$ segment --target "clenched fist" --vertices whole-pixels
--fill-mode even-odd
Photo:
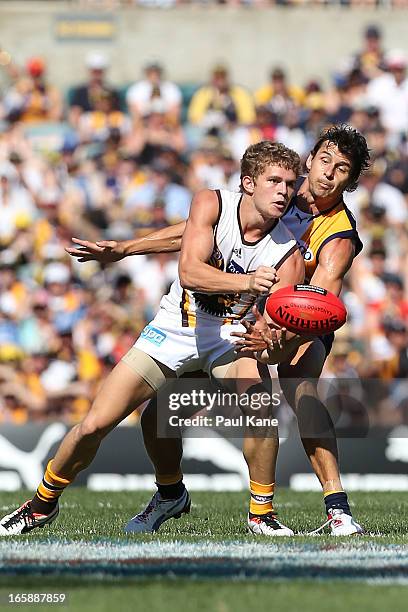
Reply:
[[[253,295],[262,295],[269,294],[271,288],[278,280],[277,273],[275,269],[271,267],[265,266],[259,266],[256,271],[252,273],[247,275],[248,279],[248,283],[246,291]]]

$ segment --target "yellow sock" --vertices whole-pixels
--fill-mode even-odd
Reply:
[[[324,498],[325,498],[329,495],[337,493],[342,493],[345,491],[342,489],[338,489],[340,490],[335,490],[327,491],[323,493]]]
[[[251,496],[250,501],[250,513],[260,515],[265,514],[273,510],[273,499],[275,483],[267,484],[263,484],[250,480],[250,492]]]
[[[51,468],[52,459],[48,464],[42,481],[39,486],[36,493],[39,499],[46,502],[56,501],[64,491],[64,489],[73,481],[62,478],[54,473]]]
[[[177,484],[184,477],[180,469],[178,472],[171,474],[162,474],[156,473],[156,483],[162,485],[168,485]]]

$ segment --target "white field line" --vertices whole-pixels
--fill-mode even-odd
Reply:
[[[378,545],[374,543],[341,543],[328,547],[313,543],[302,545],[271,543],[265,544],[203,541],[198,543],[170,542],[121,543],[108,541],[96,542],[20,542],[8,538],[0,542],[0,570],[6,568],[8,563],[19,562],[46,564],[75,561],[84,562],[125,563],[130,560],[158,560],[170,563],[172,559],[213,560],[267,561],[269,567],[281,567],[287,565],[294,567],[302,567],[315,564],[328,568],[338,568],[344,566],[348,568],[372,568],[385,569],[397,565],[408,573],[408,547],[401,545]]]

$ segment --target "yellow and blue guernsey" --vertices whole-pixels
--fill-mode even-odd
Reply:
[[[305,264],[305,274],[306,282],[310,281],[317,267],[321,250],[327,243],[336,238],[350,238],[355,245],[355,257],[362,249],[362,243],[357,233],[355,218],[342,200],[329,209],[315,215],[302,211],[297,205],[297,196],[295,195],[282,219],[285,225],[295,237],[300,250],[303,255]],[[304,179],[296,186],[298,191]]]

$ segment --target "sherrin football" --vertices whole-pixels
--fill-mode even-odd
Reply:
[[[346,322],[347,312],[341,300],[332,293],[318,286],[298,284],[284,287],[268,296],[265,307],[268,314],[274,322],[292,332],[302,335],[324,335],[340,328]]]

